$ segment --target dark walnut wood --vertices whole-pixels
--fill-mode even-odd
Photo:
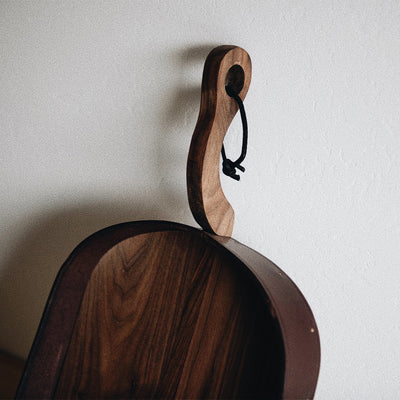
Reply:
[[[131,398],[135,399],[198,398],[258,398],[279,395],[282,387],[282,365],[276,365],[282,356],[283,347],[270,345],[279,341],[279,328],[270,314],[267,301],[260,295],[260,291],[237,260],[213,247],[196,232],[167,231],[143,234],[124,240],[107,252],[96,266],[88,283],[61,374],[56,393],[57,398]]]
[[[233,239],[218,237],[187,226],[168,222],[149,221],[127,223],[108,228],[90,237],[73,252],[60,271],[53,288],[19,387],[17,398],[182,398],[219,398],[312,399],[319,371],[319,340],[314,318],[303,296],[290,279],[269,260]]]

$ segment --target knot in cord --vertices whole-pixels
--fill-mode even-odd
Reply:
[[[233,90],[230,86],[226,86],[226,91],[228,95],[234,99],[237,103],[239,107],[242,123],[243,130],[243,134],[242,149],[240,157],[235,161],[230,160],[226,156],[224,145],[222,145],[221,152],[223,160],[222,166],[222,170],[224,174],[238,181],[240,180],[240,176],[236,172],[236,168],[243,172],[246,170],[241,164],[245,158],[247,152],[248,130],[247,121],[243,103],[237,92]]]
[[[240,176],[236,173],[236,168],[237,168],[243,172],[245,171],[245,168],[239,164],[236,163],[229,159],[225,158],[222,163],[223,173],[228,176],[238,181],[240,180]]]

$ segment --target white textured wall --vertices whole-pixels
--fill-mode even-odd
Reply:
[[[119,222],[146,218],[172,220],[195,225],[187,204],[185,186],[185,166],[190,138],[197,118],[202,70],[206,54],[218,44],[235,44],[246,48],[253,60],[253,80],[245,103],[250,126],[249,148],[245,174],[240,183],[224,179],[224,188],[238,215],[233,236],[273,260],[294,279],[310,303],[319,327],[322,345],[322,364],[316,399],[396,399],[400,390],[400,210],[400,3],[396,1],[174,1],[34,1],[0,1],[0,7],[0,145],[1,162],[0,225],[0,346],[22,356],[27,355],[53,279],[63,261],[80,241],[98,229]],[[229,154],[239,153],[240,122],[236,119],[226,142]]]

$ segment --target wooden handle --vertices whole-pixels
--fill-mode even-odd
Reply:
[[[192,139],[189,154],[187,168],[187,188],[190,208],[195,219],[204,230],[222,236],[231,236],[234,222],[234,211],[224,194],[221,186],[219,172],[220,153],[225,135],[238,109],[238,105],[227,93],[225,87],[229,85],[243,100],[247,93],[251,78],[251,60],[246,51],[236,46],[219,46],[211,51],[206,60],[204,68],[201,93],[201,103],[199,116]]]

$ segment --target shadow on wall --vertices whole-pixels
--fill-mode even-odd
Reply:
[[[168,205],[174,204],[174,210],[184,207],[189,210],[186,194],[177,192],[173,186],[167,184],[159,186],[148,198],[138,196],[118,203],[88,199],[73,207],[64,206],[60,209],[51,210],[47,209],[28,222],[23,235],[16,244],[14,253],[1,268],[2,273],[0,281],[0,311],[1,329],[0,346],[21,357],[27,357],[50,290],[59,269],[68,256],[77,245],[88,236],[103,228],[117,223],[137,220],[152,219],[173,220],[174,214],[168,211]],[[182,79],[177,86],[174,94],[161,94],[169,99],[169,106],[165,115],[159,115],[160,127],[155,146],[157,158],[154,164],[153,176],[174,176],[174,161],[177,155],[170,143],[180,140],[177,128],[182,126],[182,119],[186,119],[185,113],[189,109],[198,113],[200,97],[200,85],[192,86]],[[195,64],[202,66],[207,55],[214,45],[192,47],[175,53],[175,65],[181,65],[182,70]],[[159,203],[153,198],[162,199],[166,209],[160,209]],[[132,130],[133,135],[145,135],[145,133]],[[190,138],[194,127],[187,133]]]
[[[163,55],[161,58],[166,60],[173,59],[171,62],[175,67],[177,80],[172,92],[160,93],[161,103],[166,104],[165,111],[159,115],[159,123],[165,130],[165,126],[169,127],[163,141],[157,136],[155,145],[159,158],[157,159],[159,169],[167,169],[168,175],[173,177],[183,173],[175,168],[178,163],[176,161],[180,155],[176,153],[176,141],[182,140],[181,136],[176,133],[183,128],[188,139],[190,139],[195,127],[200,108],[201,85],[202,75],[205,59],[212,49],[218,46],[218,44],[209,44],[196,46]],[[187,151],[183,155],[185,165],[189,148],[187,147]],[[174,183],[170,181],[169,186]]]
[[[2,268],[4,273],[0,282],[0,302],[2,326],[1,331],[2,341],[8,344],[13,343],[14,347],[7,350],[22,357],[27,356],[50,290],[59,269],[68,256],[77,245],[89,235],[107,226],[124,221],[146,219],[168,219],[167,212],[160,212],[156,209],[146,206],[149,202],[137,199],[128,204],[108,204],[100,202],[89,203],[72,208],[52,212],[46,211],[25,229],[25,233],[18,242],[14,254]]]

